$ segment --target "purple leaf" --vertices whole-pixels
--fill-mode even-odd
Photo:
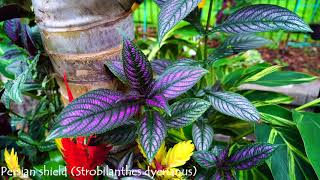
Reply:
[[[213,152],[205,151],[197,151],[193,153],[193,158],[201,167],[206,168],[210,168],[216,166],[216,164],[217,158]]]
[[[129,84],[128,80],[125,74],[123,67],[123,62],[121,61],[106,61],[105,65],[108,67],[108,68],[119,80],[125,84]]]
[[[140,93],[145,95],[149,93],[150,92],[153,78],[152,75],[152,71],[150,63],[147,59],[145,55],[136,46],[131,40],[125,39],[123,44],[122,57],[124,65],[124,71],[127,78],[130,84],[132,89],[139,91]]]
[[[153,107],[157,107],[164,110],[168,115],[171,115],[171,111],[167,101],[166,98],[162,95],[156,95],[151,98],[147,99],[146,100],[146,104],[149,106]]]
[[[15,43],[17,43],[20,39],[21,23],[19,18],[14,18],[16,19],[13,19],[5,21],[3,25],[4,31],[9,38]]]
[[[234,180],[237,179],[233,177],[235,176],[233,176],[231,171],[227,170],[217,170],[214,176],[214,179],[217,180]]]
[[[134,102],[132,101],[128,102],[120,101],[122,102],[117,102],[124,94],[105,89],[98,89],[85,94],[70,103],[59,115],[56,120],[55,125],[50,134],[47,138],[47,140],[63,137],[86,136],[92,134],[99,134],[104,132],[115,128],[123,124],[138,112],[140,106],[139,102]]]
[[[165,4],[166,1],[169,1],[167,0],[154,0],[157,5],[161,8],[162,5]]]
[[[207,73],[207,70],[204,69],[200,67],[188,66],[176,66],[178,67],[173,67],[168,69],[157,79],[153,88],[151,94],[161,94],[165,96],[165,98],[169,100],[179,96],[180,95],[184,93],[190,89],[200,80],[203,75]]]
[[[5,53],[1,56],[0,57],[2,59],[11,60],[9,59],[14,59],[25,54],[24,53],[22,50],[18,49],[10,49],[12,50],[5,51]]]
[[[248,146],[245,147],[240,149],[231,155],[228,162],[232,168],[236,169],[237,170],[243,170],[252,168],[252,167],[260,165],[264,161],[271,156],[272,152],[275,151],[275,150],[277,146],[269,144],[257,144]]]
[[[171,62],[169,60],[157,59],[155,61],[154,59],[151,63],[153,71],[158,75],[161,75],[165,70],[165,69],[171,65]]]
[[[148,162],[150,163],[153,161],[155,154],[156,154],[165,138],[166,134],[166,126],[164,121],[160,115],[156,112],[148,112],[144,117],[141,124],[139,131],[139,137],[140,143],[147,157]]]
[[[37,51],[37,49],[34,42],[32,38],[31,31],[30,27],[27,25],[23,24],[21,27],[21,39],[22,43],[25,48],[29,53],[29,54],[33,56],[36,55]]]

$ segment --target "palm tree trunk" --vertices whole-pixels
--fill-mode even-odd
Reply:
[[[36,16],[36,21],[41,30],[42,39],[45,49],[49,56],[54,67],[55,72],[57,75],[57,81],[59,84],[63,102],[67,104],[67,92],[62,82],[63,74],[65,71],[67,74],[70,88],[75,98],[91,90],[101,88],[116,89],[118,83],[105,69],[104,62],[108,60],[119,60],[120,58],[122,39],[118,29],[120,29],[128,36],[133,38],[134,34],[134,30],[132,18],[130,10],[134,0],[33,0],[33,5]]]

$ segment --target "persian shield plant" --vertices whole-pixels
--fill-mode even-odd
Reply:
[[[266,179],[270,173],[276,180],[280,177],[275,169],[276,163],[272,159],[265,163],[272,153],[278,153],[283,147],[293,160],[286,159],[283,164],[289,167],[293,167],[302,162],[310,167],[303,148],[296,148],[289,140],[291,135],[285,136],[284,131],[297,132],[295,123],[282,117],[290,110],[284,110],[279,104],[291,101],[280,94],[268,94],[263,97],[261,92],[247,92],[239,91],[238,86],[245,83],[251,83],[269,86],[276,86],[313,81],[315,77],[300,73],[281,71],[279,66],[272,66],[265,63],[246,68],[240,68],[226,74],[221,67],[229,63],[228,57],[259,47],[272,42],[252,33],[282,30],[293,32],[311,32],[309,26],[305,24],[301,18],[287,9],[273,5],[253,5],[239,9],[223,22],[215,27],[211,27],[210,22],[213,0],[210,1],[207,23],[204,27],[200,20],[197,6],[201,0],[155,0],[160,8],[158,38],[160,46],[166,41],[168,32],[182,20],[187,21],[194,25],[202,38],[199,41],[199,54],[195,60],[188,58],[176,60],[169,60],[157,59],[150,62],[140,49],[131,40],[123,38],[122,61],[107,61],[106,66],[127,88],[126,93],[104,89],[100,89],[89,92],[74,100],[59,114],[46,140],[65,137],[88,136],[94,134],[98,135],[97,142],[101,141],[113,144],[132,144],[136,138],[147,161],[141,169],[148,167],[161,167],[156,164],[164,149],[159,150],[164,144],[167,137],[169,143],[177,143],[192,139],[196,149],[192,156],[194,160],[182,163],[185,167],[191,164],[201,168],[196,178],[227,179],[244,178],[253,174]],[[208,36],[218,32],[226,34],[228,38],[217,48],[212,53],[208,52]],[[261,127],[258,123],[269,128],[267,141],[259,132]],[[308,179],[316,176],[312,169],[309,173],[300,173]],[[277,108],[286,113],[280,114],[273,114]],[[248,139],[248,135],[257,133],[257,138]],[[216,138],[217,133],[224,136],[227,140]],[[261,168],[268,169],[265,175],[261,172]],[[282,139],[272,139],[272,135],[277,136]],[[217,144],[224,145],[221,149]],[[181,159],[190,159],[185,157]]]

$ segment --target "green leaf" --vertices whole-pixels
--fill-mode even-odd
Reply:
[[[193,141],[198,151],[204,151],[209,150],[213,141],[213,138],[214,132],[211,126],[210,126],[202,121],[198,121],[198,122],[193,124],[192,131],[192,133]]]
[[[51,151],[57,149],[56,146],[57,145],[53,142],[43,142],[39,143],[37,147],[40,152],[46,152]]]
[[[260,117],[258,112],[254,106],[244,97],[239,94],[234,93],[230,92],[210,92],[207,96],[213,107],[215,109],[220,112],[224,114],[244,120],[249,121],[256,122],[260,120]]]
[[[139,140],[143,150],[145,152],[148,162],[151,163],[165,138],[167,131],[167,130],[165,122],[161,116],[156,112],[147,112],[142,121],[139,130]]]
[[[319,157],[320,151],[320,141],[319,137],[320,127],[320,114],[313,113],[307,112],[301,112],[293,111],[293,118],[296,123],[303,140],[307,155],[310,161],[310,162],[314,169],[317,174],[318,178],[320,178],[320,155]]]
[[[170,108],[172,113],[171,112],[171,117],[167,117],[167,126],[171,128],[181,128],[186,126],[197,120],[198,118],[202,116],[202,114],[206,112],[206,110],[210,107],[210,103],[204,100],[196,98],[187,98],[189,99],[184,99],[172,104]]]
[[[265,105],[270,104],[288,104],[292,102],[295,99],[287,95],[275,92],[266,91],[252,90],[245,90],[238,93],[240,93],[244,96],[251,102],[257,106]]]
[[[264,122],[269,123],[273,125],[282,126],[295,126],[294,122],[292,120],[291,112],[285,108],[282,107],[277,105],[267,105],[263,106],[260,106],[257,108]]]
[[[159,21],[159,28],[158,32],[159,42],[161,42],[166,33],[169,31],[182,20],[194,9],[195,9],[200,2],[202,0],[170,0],[172,1],[167,1],[162,5],[161,6],[158,23]]]
[[[313,179],[317,179],[316,175],[312,168],[308,159],[306,156],[302,140],[299,132],[296,127],[285,127],[262,125],[256,125],[256,129],[255,133],[257,137],[257,142],[260,142],[274,144],[279,144],[277,151],[274,152],[267,164],[271,170],[273,176],[275,180],[288,180]]]
[[[270,31],[284,30],[294,32],[312,32],[309,26],[298,16],[292,12],[285,8],[276,5],[262,4],[256,4],[258,5],[253,5],[242,8],[232,14],[229,18],[225,20],[222,24],[215,27],[215,31],[219,31],[236,34],[245,33],[261,32]]]
[[[270,86],[272,87],[277,86],[281,86],[293,84],[299,84],[313,81],[317,79],[317,77],[302,73],[298,72],[288,71],[278,71],[271,73],[255,81],[250,81],[250,83],[255,84],[257,84],[265,86]]]
[[[215,52],[208,57],[209,63],[215,62],[216,60],[232,55],[242,52],[252,49],[255,49],[266,45],[271,43],[271,41],[261,37],[254,35],[251,34],[247,35],[237,35],[228,37],[223,43],[223,44],[218,47]]]

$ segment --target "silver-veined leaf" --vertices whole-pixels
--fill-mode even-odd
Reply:
[[[210,106],[210,103],[204,100],[197,98],[187,98],[189,99],[184,99],[172,104],[170,108],[172,113],[171,112],[171,117],[168,117],[167,126],[171,128],[181,128],[186,126],[197,120]]]
[[[229,37],[224,41],[222,45],[217,48],[215,52],[208,57],[209,61],[213,62],[219,59],[242,52],[252,49],[255,49],[266,45],[271,43],[272,41],[266,39],[252,34],[245,34],[243,35],[236,35]]]
[[[197,151],[193,153],[193,158],[201,167],[206,168],[210,168],[215,166],[216,164],[217,159],[216,155],[212,152],[206,151]]]
[[[260,120],[259,112],[257,110],[254,105],[244,97],[236,93],[230,92],[211,92],[208,96],[209,101],[210,101],[213,108],[220,112],[224,114],[244,120],[249,121],[256,122]]]
[[[173,67],[166,70],[162,75],[157,78],[153,88],[151,92],[151,94],[161,94],[168,100],[175,98],[184,93],[194,86],[201,78],[202,76],[208,72],[208,71],[200,67],[188,66],[176,66],[178,67]]]
[[[169,1],[166,1],[161,7],[159,18],[158,23],[159,21],[159,29],[158,34],[159,38],[159,42],[161,42],[165,34],[169,31],[177,24],[186,17],[191,11],[197,7],[201,0],[173,0]]]
[[[210,147],[213,141],[213,138],[214,132],[211,126],[202,121],[200,121],[198,122],[193,124],[192,131],[192,133],[193,141],[198,151],[204,151],[209,150]]]
[[[292,12],[285,8],[276,5],[263,4],[253,5],[245,7],[239,10],[234,13],[225,21],[214,29],[222,31],[228,33],[232,33],[236,34],[245,33],[261,32],[270,31],[284,30],[294,32],[312,32],[309,26],[298,16]]]
[[[70,103],[59,115],[51,132],[47,138],[49,140],[62,137],[85,136],[93,134],[99,134],[115,128],[123,124],[138,112],[140,107],[139,102],[127,101],[119,101],[124,95],[121,93],[105,89],[99,89],[87,93],[81,96]]]
[[[165,138],[167,130],[165,122],[161,116],[156,112],[148,112],[144,117],[141,124],[139,131],[139,138],[140,144],[144,152],[149,163],[151,163],[152,162],[155,155],[156,154]]]

